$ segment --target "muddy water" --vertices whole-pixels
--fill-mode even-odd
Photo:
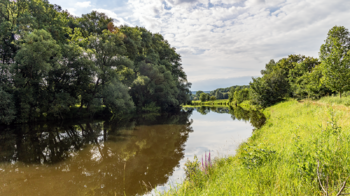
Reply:
[[[260,127],[264,122],[264,115],[254,112],[248,112],[238,108],[234,109],[226,108],[210,108],[202,107],[174,114],[148,115],[116,121],[87,121],[34,124],[6,127],[0,127],[0,195],[34,195],[123,195],[141,195],[154,193],[154,189],[161,191],[166,190],[169,184],[174,184],[181,181],[184,177],[183,165],[187,159],[192,159],[194,155],[201,156],[210,150],[213,156],[226,156],[232,154],[240,143],[250,137],[254,128]]]

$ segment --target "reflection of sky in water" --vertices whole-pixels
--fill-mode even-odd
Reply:
[[[58,126],[54,124],[22,125],[13,127],[12,131],[0,133],[0,195],[20,195],[24,192],[28,195],[127,195],[143,194],[157,185],[156,191],[152,191],[149,196],[158,191],[164,191],[171,185],[175,186],[184,179],[184,165],[187,159],[193,160],[195,154],[199,160],[210,150],[212,158],[233,155],[238,146],[251,135],[253,127],[247,122],[232,119],[231,114],[214,112],[202,107],[199,111],[209,114],[203,115],[195,110],[191,113],[173,114],[166,114],[153,119],[143,118],[132,119],[121,122],[107,121],[63,123]],[[254,119],[258,116],[238,109],[230,112],[235,114],[237,118]],[[210,108],[223,113],[229,109]],[[193,124],[186,124],[190,120]]]
[[[190,135],[185,145],[185,157],[180,162],[180,167],[174,168],[173,174],[169,179],[168,185],[159,186],[155,189],[158,191],[165,191],[170,185],[175,186],[185,178],[183,167],[187,159],[192,160],[196,154],[199,160],[201,160],[202,156],[210,151],[212,157],[224,157],[230,155],[234,155],[236,150],[241,143],[249,138],[252,134],[253,126],[248,122],[236,120],[232,120],[231,115],[226,113],[217,113],[212,111],[205,115],[203,115],[196,111],[194,111],[190,119],[194,119],[192,125],[194,131]],[[153,191],[148,195],[154,195],[155,191]]]

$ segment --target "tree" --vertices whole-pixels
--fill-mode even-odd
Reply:
[[[207,93],[201,93],[199,98],[201,102],[203,102],[207,101],[209,97]]]
[[[15,96],[18,112],[19,122],[27,122],[30,118],[34,118],[41,114],[42,100],[47,100],[47,80],[49,76],[49,72],[58,67],[59,67],[58,62],[61,56],[60,52],[61,48],[46,30],[36,30],[31,33],[28,33],[24,38],[25,42],[21,45],[21,49],[17,53],[15,59],[16,63],[13,64],[12,71],[15,89]]]
[[[215,96],[211,96],[210,99],[211,101],[215,101],[216,99],[216,97]]]
[[[320,63],[318,59],[316,58],[311,57],[307,57],[301,62],[296,64],[293,69],[289,70],[289,73],[288,78],[291,88],[291,93],[293,97],[296,97],[300,99],[307,97],[317,97],[315,90],[319,87],[318,81],[319,77],[314,77],[315,75],[320,76],[316,74],[315,67],[319,65]],[[322,78],[322,73],[321,76]]]
[[[196,92],[195,96],[199,99],[201,94],[205,92],[202,91],[200,90]]]
[[[219,91],[217,91],[215,97],[218,99],[223,99],[223,94]]]
[[[250,97],[253,104],[255,104],[259,105],[263,107],[267,107],[276,103],[284,98],[289,91],[289,85],[288,80],[284,74],[283,70],[279,69],[278,69],[274,71],[270,74],[262,76],[264,77],[253,78],[253,82],[250,82],[251,90],[251,97]]]
[[[6,114],[6,119],[1,117],[0,123],[9,123],[14,120],[19,123],[28,121],[61,119],[73,117],[83,117],[92,116],[97,113],[102,115],[109,114],[122,114],[133,111],[136,103],[137,109],[178,110],[181,104],[188,103],[191,95],[189,90],[192,84],[187,81],[187,76],[182,67],[181,57],[162,35],[158,33],[154,34],[143,27],[113,26],[113,19],[102,13],[94,11],[81,17],[74,17],[57,5],[53,5],[45,0],[28,1],[24,0],[11,1],[7,0],[0,0],[0,86],[2,99],[0,115]]]
[[[235,87],[231,87],[229,94],[229,98],[228,96],[230,102],[232,102],[234,98],[234,94],[236,89]]]
[[[6,92],[0,87],[0,124],[10,124],[16,117],[15,115],[16,113],[14,105],[14,101],[11,94],[10,94]]]
[[[339,92],[339,97],[345,91],[350,90],[350,35],[348,29],[342,26],[335,26],[329,30],[327,39],[320,49],[320,58],[322,63],[323,69],[323,83],[329,88],[334,91]]]
[[[250,93],[248,88],[244,88],[244,89],[236,91],[235,90],[234,96],[234,100],[236,100],[236,103],[239,104],[246,100],[249,100],[249,93]]]
[[[127,61],[123,55],[125,52],[125,47],[122,41],[122,36],[119,34],[115,34],[107,30],[103,30],[99,36],[93,35],[89,37],[88,49],[90,49],[88,54],[89,58],[93,63],[94,76],[96,79],[94,83],[89,90],[89,94],[81,98],[87,105],[88,110],[93,111],[100,107],[102,103],[97,100],[102,98],[102,101],[113,113],[118,114],[129,112],[135,107],[128,92],[127,87],[118,80],[117,69],[126,66],[132,66],[132,64]]]

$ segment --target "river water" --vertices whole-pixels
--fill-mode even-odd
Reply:
[[[153,195],[179,183],[184,179],[184,165],[187,159],[192,160],[194,156],[200,158],[210,151],[212,157],[222,157],[233,155],[238,146],[249,138],[254,130],[264,124],[265,118],[261,113],[250,111],[245,111],[241,108],[199,107],[197,108],[187,109],[175,114],[165,114],[157,115],[151,114],[120,120],[105,121],[95,120],[37,124],[29,124],[6,127],[0,127],[0,195],[12,196],[23,195],[33,196],[38,195],[46,196],[79,195]]]

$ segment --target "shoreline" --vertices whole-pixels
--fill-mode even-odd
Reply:
[[[331,109],[330,105],[318,105],[308,101],[300,102],[290,99],[267,108],[263,112],[267,119],[266,124],[261,128],[256,130],[247,142],[241,144],[235,156],[217,159],[206,173],[201,172],[201,166],[193,163],[187,169],[192,172],[183,183],[161,195],[281,195],[319,195],[323,193],[319,182],[326,183],[325,178],[317,176],[317,163],[321,164],[319,169],[329,180],[328,189],[339,193],[341,184],[347,180],[346,174],[349,168],[350,158],[350,147],[349,143],[350,133],[350,124],[347,120],[350,116],[346,110]],[[246,103],[242,106],[247,108],[250,106]],[[349,192],[346,187],[343,192]],[[337,177],[332,173],[338,173]]]

